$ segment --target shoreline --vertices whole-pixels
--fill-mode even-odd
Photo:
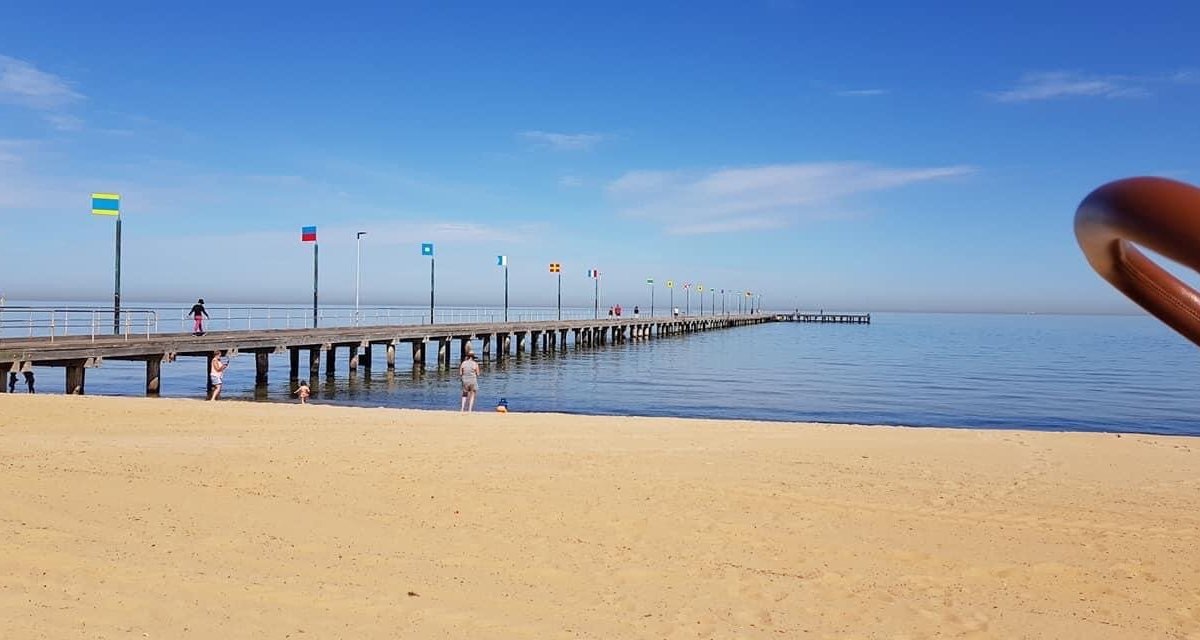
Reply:
[[[0,398],[0,458],[7,476],[0,490],[0,563],[12,581],[0,591],[0,637],[225,636],[556,638],[813,637],[1138,638],[1200,635],[1200,484],[1200,447],[1188,436],[864,425],[399,409],[229,401],[17,394]]]

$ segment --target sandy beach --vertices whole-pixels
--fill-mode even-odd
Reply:
[[[0,395],[0,638],[1090,638],[1200,638],[1200,440],[1178,437],[820,425],[481,412],[477,414],[184,400]]]

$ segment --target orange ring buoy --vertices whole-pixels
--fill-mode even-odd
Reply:
[[[1135,177],[1111,182],[1096,189],[1083,200],[1077,209],[1074,227],[1077,240],[1087,260],[1098,274],[1136,303],[1200,347],[1200,293],[1166,271],[1135,247],[1135,243],[1200,272],[1200,189],[1185,183],[1158,177]]]

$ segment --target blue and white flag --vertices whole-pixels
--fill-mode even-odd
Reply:
[[[422,243],[421,248],[421,252],[422,256],[428,256],[432,257],[434,254],[434,247],[432,243]]]
[[[595,279],[597,279],[601,276],[599,270],[594,269],[590,269],[587,273],[588,277]]]
[[[507,266],[508,262],[506,255],[498,255],[497,258],[497,266]]]

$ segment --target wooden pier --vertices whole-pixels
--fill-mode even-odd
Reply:
[[[777,321],[778,316],[755,314],[748,315],[694,316],[671,318],[642,318],[429,325],[370,326],[211,332],[201,336],[179,333],[101,337],[70,337],[0,340],[0,381],[6,382],[8,372],[20,372],[24,366],[65,368],[65,391],[69,394],[84,394],[86,369],[100,366],[104,360],[145,361],[145,394],[159,395],[162,362],[173,362],[179,357],[205,357],[210,364],[215,352],[225,356],[254,353],[257,387],[267,386],[270,354],[289,354],[289,380],[298,380],[303,368],[310,379],[320,375],[323,360],[325,375],[331,378],[336,372],[339,351],[345,356],[348,369],[371,369],[377,354],[384,359],[388,370],[395,369],[396,349],[410,348],[414,367],[434,362],[440,367],[450,367],[453,342],[458,342],[458,360],[470,347],[484,359],[504,359],[514,352],[565,351],[570,344],[575,349]],[[0,392],[7,391],[7,384],[1,384]],[[481,344],[477,350],[471,344],[477,341]]]
[[[871,317],[869,313],[861,314],[827,314],[823,312],[817,313],[797,313],[787,314],[775,314],[776,321],[784,321],[810,323],[867,324],[871,324]]]

